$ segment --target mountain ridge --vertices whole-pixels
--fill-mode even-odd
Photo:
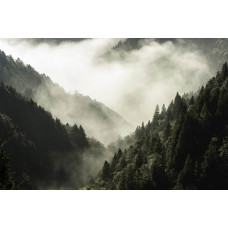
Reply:
[[[52,115],[60,119],[64,123],[74,124],[75,123],[83,125],[88,135],[96,138],[103,143],[107,144],[120,136],[126,134],[131,129],[131,125],[117,113],[102,103],[92,99],[88,96],[85,96],[79,93],[70,94],[66,93],[64,89],[52,81],[49,77],[44,74],[39,74],[31,65],[26,65],[19,59],[15,60],[10,56],[6,56],[4,52],[0,51],[0,80],[9,85],[13,86],[19,92],[25,96],[30,97],[40,105],[52,113]],[[112,128],[112,133],[108,130]]]
[[[15,172],[15,185],[18,185],[18,188],[29,189],[77,189],[83,185],[84,174],[91,175],[95,173],[97,169],[92,161],[96,160],[97,166],[107,155],[104,146],[94,139],[87,137],[83,128],[75,124],[72,126],[68,125],[63,125],[59,119],[54,119],[50,113],[40,106],[30,98],[27,98],[18,93],[14,88],[1,82],[0,85],[0,153],[5,153],[8,157],[11,169],[7,171],[12,177],[11,172]],[[4,162],[5,159],[0,158],[0,162]],[[0,167],[0,176],[2,176],[2,171]],[[23,184],[18,184],[18,182],[23,182]]]

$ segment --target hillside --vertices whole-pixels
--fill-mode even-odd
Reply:
[[[155,38],[154,40],[159,43],[162,44],[168,41],[170,41],[177,45],[177,43],[181,46],[195,50],[199,52],[204,55],[204,56],[207,60],[210,66],[210,70],[215,73],[216,73],[216,69],[219,69],[224,62],[227,61],[228,55],[228,40],[225,38],[187,38],[183,39],[175,38]],[[127,39],[119,42],[117,46],[112,49],[122,49],[131,51],[140,48],[142,42],[146,41],[146,39],[144,38],[129,38]]]
[[[4,154],[0,157],[1,166],[0,175],[4,180],[1,181],[2,188],[42,189],[77,189],[83,185],[85,175],[96,173],[96,168],[90,160],[97,160],[98,164],[105,156],[105,149],[100,143],[93,139],[87,137],[82,126],[77,126],[63,125],[59,119],[53,119],[52,115],[31,99],[27,99],[20,94],[11,86],[6,86],[1,81],[0,88],[0,153]]]
[[[101,103],[94,100],[87,96],[84,96],[79,93],[70,94],[65,92],[59,85],[52,82],[50,78],[43,74],[40,74],[29,65],[25,65],[20,59],[15,60],[10,56],[6,56],[4,52],[0,51],[0,81],[3,81],[6,85],[10,85],[15,88],[18,92],[27,97],[31,97],[36,102],[48,111],[52,113],[53,116],[60,119],[64,124],[68,123],[72,125],[75,124],[82,125],[88,135],[97,139],[106,144],[116,139],[121,135],[126,134],[132,127],[118,114]]]
[[[157,107],[152,121],[145,125],[139,126],[133,134],[113,145],[114,150],[118,145],[122,145],[122,149],[117,150],[114,156],[110,162],[106,160],[99,174],[95,179],[89,178],[85,187],[95,189],[228,189],[228,68],[226,62],[219,73],[214,77],[209,80],[205,87],[202,87],[198,95],[189,99],[186,95],[182,97],[177,93],[176,97],[170,104],[167,109],[163,106],[161,111]]]

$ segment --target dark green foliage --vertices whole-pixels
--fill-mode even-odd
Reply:
[[[223,81],[227,78],[228,74],[228,69],[227,62],[224,64],[223,65],[221,73],[221,80]]]
[[[15,180],[13,176],[13,173],[10,166],[10,162],[9,158],[6,153],[1,147],[0,149],[0,189],[3,190],[7,190],[14,189],[15,187]]]
[[[189,154],[188,155],[185,161],[183,169],[180,172],[178,176],[177,183],[175,187],[173,188],[178,189],[195,189],[195,181],[194,164]]]
[[[172,100],[167,109],[167,113],[166,117],[167,121],[171,121],[173,118],[173,102]]]
[[[170,121],[166,121],[165,125],[164,126],[164,139],[166,140],[170,137],[171,133],[171,126],[169,122]]]
[[[110,164],[106,161],[105,161],[102,171],[102,178],[105,182],[106,181],[111,177],[111,169]]]
[[[182,97],[177,93],[175,99],[170,104],[167,109],[163,106],[160,114],[158,105],[156,108],[153,120],[146,125],[138,126],[135,132],[130,137],[134,142],[122,155],[118,162],[115,155],[114,157],[116,169],[112,170],[113,176],[105,182],[101,182],[98,176],[95,180],[94,188],[117,189],[228,189],[228,71],[227,64],[224,64],[221,72],[218,72],[216,77],[209,80],[205,87],[202,87],[198,93],[192,93],[186,94]]]
[[[189,105],[193,105],[195,102],[195,98],[192,96],[189,101]]]
[[[10,165],[20,183],[23,182],[20,188],[29,189],[74,189],[83,185],[83,176],[80,171],[87,168],[84,162],[89,162],[85,158],[89,157],[91,152],[93,158],[98,157],[103,153],[102,146],[98,145],[93,141],[88,139],[82,126],[80,124],[79,129],[75,124],[72,128],[68,125],[64,126],[59,119],[53,119],[50,113],[46,112],[43,108],[39,106],[31,99],[28,100],[15,91],[11,86],[5,86],[2,82],[0,85],[0,137],[4,140],[4,148],[8,155],[10,160]],[[4,173],[3,178],[8,178]],[[25,179],[30,180],[25,183]],[[4,168],[5,163],[1,166]]]
[[[157,105],[155,111],[153,118],[153,119],[152,123],[153,127],[157,127],[159,123],[160,118],[161,118],[160,114],[160,110],[159,105]]]
[[[72,128],[69,124],[63,125],[58,118],[54,119],[52,115],[34,101],[36,89],[41,88],[46,97],[55,105],[60,100],[52,95],[50,88],[67,96],[59,87],[55,87],[48,77],[39,74],[29,65],[25,66],[21,60],[14,61],[12,57],[0,52],[0,77],[2,81],[17,88],[25,97],[20,94],[12,87],[0,82],[0,189],[75,189],[85,184],[90,189],[217,189],[228,189],[228,70],[227,63],[224,64],[221,71],[196,93],[190,92],[181,97],[178,92],[166,110],[163,104],[161,112],[157,104],[152,121],[137,127],[132,134],[116,141],[108,146],[108,151],[114,155],[110,161],[104,161],[105,147],[94,138],[88,138],[83,127],[74,123]],[[80,105],[73,107],[77,115],[88,120],[91,116],[99,116],[97,124],[102,131],[108,127],[109,131],[114,125],[115,119],[119,118],[104,106],[85,97],[75,94],[72,99],[80,100]],[[86,177],[97,174],[97,167],[101,167],[102,162],[103,167],[96,178],[90,177],[85,181]],[[105,121],[108,125],[101,124]],[[89,123],[85,122],[88,128]]]
[[[161,112],[160,117],[161,119],[165,119],[166,117],[166,108],[164,104],[163,103]]]

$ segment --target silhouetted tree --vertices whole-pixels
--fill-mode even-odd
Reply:
[[[102,171],[102,178],[103,180],[107,180],[111,177],[111,173],[110,164],[106,161],[105,161]]]

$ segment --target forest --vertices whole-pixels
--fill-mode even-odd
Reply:
[[[62,124],[58,118],[53,118],[52,114],[36,103],[31,97],[25,96],[19,93],[10,85],[5,84],[1,80],[0,89],[0,123],[1,167],[1,189],[77,189],[84,184],[84,177],[81,173],[90,174],[94,172],[94,168],[90,166],[90,162],[87,157],[93,160],[104,156],[105,149],[103,145],[93,138],[87,137],[83,127],[79,125]],[[11,70],[7,70],[10,65],[9,60],[12,61],[14,60],[5,56],[4,52],[1,52],[0,67],[0,73],[1,77],[5,77]],[[24,71],[28,71],[32,68],[23,64],[22,69],[18,74]],[[22,63],[18,60],[13,69],[20,67]],[[38,80],[42,79],[39,75]]]
[[[118,137],[121,127],[131,129],[130,124],[121,116],[101,103],[78,93],[72,95],[68,94],[58,85],[53,82],[48,76],[38,73],[32,66],[24,64],[20,59],[14,60],[12,56],[8,56],[0,50],[0,189],[4,190],[37,189],[91,189],[102,190],[106,189],[115,190],[172,190],[228,189],[228,67],[226,61],[214,77],[210,78],[208,82],[195,92],[187,92],[182,95],[177,91],[176,95],[167,107],[158,102],[154,114],[148,122],[142,124],[129,134],[123,137]]]
[[[156,190],[175,189],[186,189],[190,190],[199,189],[228,189],[228,69],[226,62],[220,71],[203,86],[198,93],[190,94],[185,94],[181,97],[178,92],[167,108],[163,105],[161,109],[157,106],[152,121],[137,127],[134,133],[124,139],[110,145],[115,153],[110,162],[105,161],[103,167],[95,178],[89,178],[86,185],[88,189],[110,189],[133,190],[152,189]]]
[[[0,123],[1,145],[1,176],[2,180],[1,183],[2,189],[9,188],[42,189],[57,189],[61,188],[68,189],[76,189],[83,184],[82,175],[80,174],[86,165],[84,160],[89,153],[91,157],[99,158],[104,151],[104,147],[95,139],[86,137],[83,127],[75,125],[71,126],[69,124],[63,125],[59,119],[55,119],[46,111],[32,100],[28,100],[16,92],[14,88],[6,86],[1,82],[0,89]]]

